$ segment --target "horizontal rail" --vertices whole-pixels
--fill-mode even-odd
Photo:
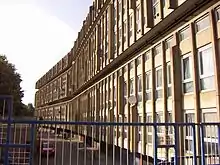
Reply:
[[[20,119],[13,120],[15,119],[8,120],[4,120],[0,119],[0,123],[5,123],[25,124],[54,124],[71,125],[89,125],[106,126],[194,126],[199,125],[199,126],[203,125],[207,126],[209,125],[216,126],[220,126],[220,122],[204,123],[150,123],[132,122],[100,122],[82,121],[60,121],[42,120],[18,120]]]
[[[18,148],[29,148],[32,146],[29,144],[17,144],[11,143],[3,144],[5,143],[1,144],[0,143],[0,147],[5,147]]]

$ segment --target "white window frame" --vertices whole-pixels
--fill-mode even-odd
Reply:
[[[127,41],[127,21],[126,19],[123,23],[123,39],[124,45]]]
[[[166,66],[168,66],[166,67],[167,75],[167,89],[168,89],[171,88],[171,91],[172,92],[172,75],[171,70],[172,70],[171,67],[171,63],[169,62],[168,61]],[[168,81],[168,75],[170,78],[171,82]],[[167,96],[169,97],[173,97],[172,96],[172,94],[171,92],[171,94],[171,96]],[[169,66],[170,68],[170,73],[168,68]],[[168,91],[169,90],[167,90],[167,91]]]
[[[209,74],[201,75],[201,71],[200,67],[201,69],[200,57],[200,53],[204,51],[205,50],[212,48],[212,44],[208,44],[208,45],[202,47],[198,49],[198,55],[199,67],[199,71],[200,79],[207,78],[213,76],[214,76],[214,72]],[[212,50],[212,54],[213,56],[213,52]]]
[[[181,64],[182,76],[182,84],[183,94],[184,92],[184,84],[186,83],[193,82],[193,75],[192,77],[193,74],[192,57],[191,53],[189,53],[187,54],[182,56],[181,60]],[[190,62],[190,66],[189,70],[190,68],[191,78],[185,79],[184,81],[184,67],[183,63],[184,59],[187,59],[185,58],[189,58]],[[187,92],[184,94],[189,93],[193,93],[191,92]]]
[[[195,21],[195,29],[196,33],[202,32],[203,31],[211,27],[210,15],[208,14],[207,14],[203,16],[202,17]],[[197,27],[199,23],[200,23],[205,20],[208,19],[209,21],[209,26],[206,27],[202,29],[198,30],[198,27]]]
[[[152,0],[153,9],[152,7],[153,11],[154,20],[155,18],[156,20],[158,16],[159,18],[160,12],[160,7],[159,0]],[[156,13],[154,13],[154,8],[155,10]]]
[[[129,36],[130,41],[131,40],[133,36],[133,30],[134,32],[133,27],[134,18],[133,14],[130,14],[129,17],[129,34],[128,32]]]
[[[161,85],[161,86],[158,87],[157,73],[159,69],[160,70],[161,70],[162,75],[161,79],[163,80],[163,70],[162,66],[160,66],[156,68],[155,71],[155,77],[156,81],[155,82],[156,87],[156,91],[159,91],[163,89],[163,81]],[[157,98],[159,97],[157,95],[156,99],[158,99],[162,98],[163,96],[163,95],[162,93],[162,97]]]
[[[140,5],[136,7],[136,26],[137,30],[136,28],[138,34],[141,30],[141,9]]]
[[[135,81],[134,77],[131,77],[129,80],[129,89],[130,87],[129,92],[129,96],[134,96],[135,94]],[[130,89],[131,85],[131,81],[133,81],[133,93],[131,93],[131,87]]]
[[[216,20],[219,21],[220,21],[220,6],[218,6],[215,10],[216,15],[215,13],[216,17]]]
[[[197,53],[198,57],[198,61],[199,71],[199,75],[200,83],[202,79],[210,78],[214,76],[216,74],[214,72],[209,74],[206,74],[202,75],[201,72],[201,68],[200,57],[201,59],[200,53],[203,51],[211,48],[212,54],[211,53],[212,57],[213,61],[214,59],[214,57],[212,56],[214,56],[212,48],[212,44],[208,44],[208,45],[202,47],[198,49]],[[215,89],[215,87],[211,89],[207,89],[203,90],[201,88],[202,91],[211,90]],[[213,63],[214,65],[214,60]],[[213,69],[214,71],[214,68]]]
[[[146,71],[148,72],[145,72],[145,91],[146,93],[151,95],[152,85],[152,72],[150,71]],[[149,82],[146,81],[147,79],[146,78],[148,74],[149,76]],[[146,84],[149,84],[149,88],[148,90]],[[146,100],[146,97],[145,99],[147,102],[148,100]],[[150,99],[148,99],[151,100],[151,96]]]

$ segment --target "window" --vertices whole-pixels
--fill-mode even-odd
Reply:
[[[134,61],[133,61],[129,63],[129,68],[130,70],[134,68]]]
[[[138,93],[141,92],[142,92],[142,80],[141,75],[138,75],[137,78],[137,83],[138,81],[137,85],[137,89]]]
[[[156,116],[156,122],[159,123],[163,123],[163,114],[161,113],[157,113]],[[162,126],[158,126],[157,129],[157,133],[162,133]]]
[[[155,56],[161,53],[161,45],[157,45],[157,46],[153,48],[153,50],[154,56]]]
[[[209,27],[210,25],[210,21],[209,16],[207,16],[202,19],[196,22],[196,32],[199,32]]]
[[[140,32],[141,28],[141,17],[140,19],[141,16],[140,7],[139,5],[136,9],[136,24],[137,32]]]
[[[173,123],[172,112],[169,112],[168,115],[168,121],[169,123]],[[168,134],[174,134],[174,127],[173,126],[169,126],[168,129]]]
[[[156,97],[157,99],[162,97],[162,68],[158,68],[156,71]]]
[[[188,123],[194,123],[195,121],[195,114],[193,113],[186,113],[185,116],[185,122]],[[193,131],[191,127],[189,126],[187,126],[186,129],[186,136],[193,136]]]
[[[193,92],[193,88],[192,73],[192,57],[189,55],[188,55],[182,58],[182,72],[183,88],[183,92],[186,93]]]
[[[141,141],[142,139],[142,131],[141,130],[142,126],[138,126],[138,130],[137,128],[138,132],[138,141]],[[142,123],[142,118],[141,114],[138,114],[138,123]]]
[[[133,35],[133,15],[130,15],[129,18],[130,19],[129,22],[129,30],[130,28],[129,33],[129,37],[131,38]]]
[[[165,41],[165,48],[166,50],[170,48],[171,48],[172,41],[172,37],[168,39]]]
[[[146,141],[147,139],[147,143],[152,143],[152,129],[153,131],[152,126],[146,126],[147,137]],[[146,115],[146,123],[152,123],[153,122],[152,117],[153,116],[149,113],[147,114]]]
[[[182,41],[190,37],[190,31],[189,27],[185,28],[183,30],[179,31],[179,41]]]
[[[145,81],[146,85],[145,83],[146,92],[145,97],[146,101],[151,99],[151,72],[149,71],[150,72],[146,72],[145,77],[146,80]]]
[[[134,79],[132,79],[134,78],[130,79],[130,96],[135,94],[134,87]]]
[[[153,15],[155,20],[159,15],[159,9],[160,11],[159,4],[159,0],[152,0],[153,8]]]
[[[218,133],[217,126],[205,126],[204,133],[204,137],[214,139],[212,140],[217,139],[218,135]],[[207,112],[206,112],[202,114],[202,122],[207,123],[214,122],[218,122],[218,117],[217,112]],[[210,109],[208,110],[210,111]]]
[[[138,103],[142,101],[142,79],[141,75],[138,75],[137,78],[137,85],[138,99]]]
[[[167,63],[167,95],[168,97],[172,95],[172,88],[171,85],[172,87],[171,73],[171,67],[170,63]]]
[[[139,56],[136,60],[136,64],[139,65],[140,65],[142,60],[142,56]]]
[[[125,43],[126,42],[127,28],[127,22],[125,21],[123,25],[124,25],[124,29],[123,42]]]
[[[214,67],[213,56],[212,49],[211,45],[206,45],[208,46],[203,47],[198,50],[199,72],[200,70],[200,88],[201,90],[214,89],[215,86],[214,81]]]
[[[216,17],[219,22],[220,18],[220,8],[216,9]]]
[[[124,97],[127,98],[127,82],[124,82]]]
[[[144,54],[144,62],[145,62],[150,59],[150,54],[151,53],[147,52],[145,53]]]

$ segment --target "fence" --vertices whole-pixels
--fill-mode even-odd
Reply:
[[[202,123],[198,124],[192,123],[127,123],[93,122],[71,121],[67,122],[63,121],[48,121],[28,119],[18,119],[12,118],[11,105],[11,97],[4,97],[7,103],[8,109],[8,116],[4,115],[0,120],[0,127],[1,133],[0,144],[0,148],[2,164],[7,165],[18,164],[22,165],[26,164],[33,165],[118,165],[147,165],[154,164],[154,165],[171,164],[180,165],[178,164],[195,165],[200,164],[204,165],[215,164],[220,164],[219,153],[220,123]],[[61,131],[57,128],[68,128]]]

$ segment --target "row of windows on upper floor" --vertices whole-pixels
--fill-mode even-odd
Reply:
[[[121,50],[122,53],[122,45],[126,44],[127,38],[126,40],[126,36],[129,35],[130,41],[133,35],[133,29],[130,29],[130,32],[127,34],[125,30],[124,29],[124,34],[122,33],[122,29],[120,26],[119,31],[119,40],[117,40],[117,32],[114,33],[114,39],[113,43],[115,43],[114,46],[114,57],[117,57],[117,50]],[[108,59],[109,45],[108,41],[105,42],[105,40],[101,39],[103,42],[100,43],[100,48],[101,48],[98,53],[99,53],[98,58],[99,56],[98,60],[100,60],[100,69],[102,69],[109,63]],[[201,17],[203,18],[195,22],[195,32],[198,33],[209,27],[210,27],[210,19],[208,15]],[[190,29],[189,27],[186,27],[179,31],[178,39],[179,41],[180,42],[190,37],[191,34]],[[165,49],[171,48],[172,42],[174,42],[172,37],[168,37],[165,41]],[[157,46],[155,46],[154,51],[154,55],[158,54],[162,51],[161,46],[161,44]],[[88,67],[88,69],[94,67],[95,64],[96,66],[96,63],[94,63],[94,59],[90,59],[89,65],[93,65],[93,66]],[[220,17],[220,8],[217,8],[216,13],[216,17],[219,21]],[[108,35],[104,35],[100,38],[108,37]],[[93,56],[96,56],[96,54],[94,51]],[[126,27],[126,24],[124,24],[124,27]],[[93,69],[93,72],[95,72],[95,69]],[[97,46],[93,45],[94,48]],[[94,43],[95,43],[95,41],[91,41]],[[123,44],[122,42],[123,40]]]
[[[203,47],[202,47],[197,50],[198,64],[199,68],[193,69],[192,64],[192,57],[191,53],[182,56],[181,62],[182,80],[182,89],[183,93],[191,93],[194,91],[193,78],[193,72],[198,72],[200,83],[200,91],[209,90],[214,90],[215,88],[214,68],[215,64],[214,63],[212,50],[212,46],[213,45],[209,44]],[[135,95],[135,89],[136,89],[138,96],[138,102],[142,102],[142,93],[143,89],[142,80],[144,78],[145,85],[144,87],[145,91],[145,97],[146,101],[151,100],[152,84],[152,71],[148,69],[145,73],[144,77],[140,74],[136,76],[137,86],[135,87],[135,78],[131,76],[129,80],[124,81],[123,86],[124,89],[123,94],[126,100],[130,96]],[[158,99],[163,97],[163,77],[164,77],[163,73],[162,66],[158,66],[160,67],[155,68],[155,87],[156,93],[155,98]],[[166,65],[166,69],[167,85],[167,95],[168,97],[172,96],[172,80],[171,65],[169,61]],[[103,86],[100,94],[103,93],[103,97],[107,98],[108,92],[112,92],[111,88],[107,89]],[[130,71],[134,68],[134,62],[131,62],[128,67]],[[114,86],[114,100],[116,100],[116,80]],[[139,57],[136,61],[137,66],[142,63]],[[122,72],[127,73],[127,67],[124,67]],[[127,93],[129,88],[129,94]],[[143,67],[138,67],[141,68]]]
[[[192,54],[188,53],[182,56],[181,64],[182,76],[182,89],[183,93],[191,93],[194,91],[193,76],[194,72],[198,72],[200,83],[199,83],[201,91],[206,90],[214,90],[215,88],[214,68],[215,64],[213,59],[212,44],[209,44],[202,47],[197,50],[198,60],[198,68],[193,68]],[[135,88],[135,79],[132,77],[130,77],[129,81],[125,81],[123,85],[124,91],[123,93],[126,99],[128,95],[128,84],[129,86],[129,95],[135,95],[135,89],[137,90],[138,97],[138,101],[142,103],[142,94],[143,88],[142,81],[143,77],[145,80],[145,100],[151,100],[152,84],[152,70],[146,70],[144,77],[140,73],[137,77],[137,87]],[[163,79],[164,75],[163,74],[162,66],[158,66],[155,70],[155,92],[156,90],[155,97],[157,99],[163,97]],[[43,92],[41,92],[39,97],[42,99],[48,98],[52,101],[53,96],[58,96],[57,87],[64,89],[68,91],[66,83],[57,83],[64,86],[59,87],[53,83],[52,86]],[[167,81],[166,79],[167,85],[167,97],[172,96],[172,80],[171,65],[169,61],[166,65],[166,73]],[[125,74],[128,70],[133,70],[135,65],[134,61],[129,63],[128,67],[123,67],[123,71]],[[137,69],[141,69],[143,67],[138,67],[141,63],[141,57],[136,59],[136,63]],[[148,60],[149,58],[149,54],[145,53],[143,59]],[[68,76],[65,81],[70,81],[67,79],[71,79],[71,76]],[[103,89],[103,91],[110,91],[110,89]],[[114,91],[115,96],[117,91]]]
[[[206,60],[207,56],[202,57],[204,56],[201,55],[200,61],[202,61],[199,63],[205,63],[201,65],[200,64],[201,80],[200,85],[201,90],[203,90],[213,88],[214,85],[213,76],[207,76],[207,73],[203,73],[203,72],[210,70],[211,73],[211,69],[208,69],[207,62],[210,61],[210,65],[211,65],[211,61],[213,57],[208,60]],[[186,55],[184,58],[183,62],[184,68],[184,75],[183,79],[184,81],[184,86],[183,91],[187,93],[187,92],[191,92],[193,91],[192,72],[192,60],[191,56]],[[206,16],[196,22],[196,31],[198,32],[209,27],[210,25],[210,21],[208,16]],[[189,38],[191,33],[189,27],[186,27],[179,31],[179,41],[185,40],[185,39]],[[96,71],[94,67],[96,64],[94,60],[88,62],[87,70],[87,76],[83,76],[88,79],[92,77],[92,75],[96,75],[91,73]],[[162,50],[161,47],[161,43],[153,48],[153,54],[155,55],[159,54]],[[166,40],[165,45],[165,49],[167,49],[171,47],[172,43],[172,37],[170,37]],[[161,82],[159,80],[157,84],[158,93],[157,93],[159,98],[162,94],[162,90],[159,90]],[[216,9],[216,13],[218,20],[220,17],[220,9]],[[172,91],[171,90],[171,85],[168,89],[168,96],[170,96]],[[157,73],[158,77],[163,72],[158,69]],[[149,55],[145,55],[144,59],[147,60],[150,58]],[[211,47],[206,51],[211,51]],[[202,69],[203,65],[207,69]],[[168,80],[168,84],[170,84],[170,80]],[[81,80],[82,79],[77,79],[77,81]],[[147,80],[149,76],[146,76]],[[199,49],[200,51],[203,49]],[[104,63],[104,59],[103,57],[103,61]],[[170,79],[169,74],[168,77]],[[147,97],[150,97],[150,93],[149,96]],[[202,53],[203,54],[206,52]]]

